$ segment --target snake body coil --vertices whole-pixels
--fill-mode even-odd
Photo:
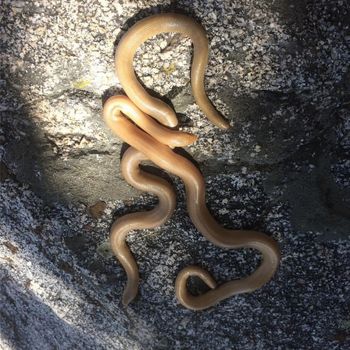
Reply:
[[[174,210],[176,202],[175,194],[169,183],[160,178],[142,171],[139,167],[140,162],[147,159],[169,172],[181,178],[185,184],[188,210],[191,219],[198,230],[210,241],[217,246],[230,249],[243,248],[254,248],[262,254],[262,262],[252,275],[242,279],[227,282],[219,286],[208,272],[196,266],[190,266],[181,271],[176,280],[176,295],[181,304],[188,308],[195,310],[205,309],[233,295],[252,291],[262,286],[272,278],[279,264],[280,255],[277,243],[271,238],[261,232],[241,230],[229,230],[219,225],[210,213],[206,205],[205,194],[205,182],[200,172],[190,161],[173,151],[172,147],[182,147],[192,143],[197,139],[194,135],[170,129],[165,126],[174,126],[178,123],[174,111],[162,101],[151,97],[143,88],[136,78],[132,64],[134,55],[138,47],[147,39],[162,32],[177,32],[189,36],[193,41],[194,55],[191,73],[192,90],[197,103],[206,116],[215,124],[222,128],[227,128],[228,124],[217,112],[207,97],[204,90],[204,74],[208,56],[208,44],[204,29],[190,18],[175,14],[162,14],[149,17],[135,24],[124,36],[118,46],[115,59],[118,78],[128,97],[124,96],[114,96],[107,100],[103,111],[104,119],[112,131],[131,146],[124,154],[121,163],[122,174],[129,183],[140,190],[150,192],[158,196],[159,200],[157,207],[148,212],[128,214],[116,220],[111,229],[111,244],[113,251],[126,271],[128,279],[122,302],[126,305],[137,295],[139,277],[136,263],[124,239],[130,230],[157,227],[169,219]],[[188,292],[186,285],[187,279],[193,275],[202,279],[211,289],[203,295],[195,296]]]

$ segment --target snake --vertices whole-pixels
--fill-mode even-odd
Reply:
[[[208,209],[205,196],[206,190],[204,178],[200,171],[190,160],[175,152],[174,148],[187,146],[198,140],[195,135],[174,129],[178,122],[176,114],[172,108],[163,101],[148,94],[136,77],[133,66],[133,59],[138,48],[147,40],[158,34],[172,32],[183,34],[191,39],[193,46],[193,57],[191,69],[191,87],[196,102],[203,113],[213,124],[222,129],[228,129],[230,125],[215,108],[206,95],[204,81],[209,52],[209,44],[204,28],[191,18],[181,14],[163,13],[148,17],[134,24],[124,35],[118,45],[115,56],[115,68],[120,83],[127,96],[111,96],[103,105],[103,117],[106,124],[115,134],[130,146],[122,157],[120,166],[122,175],[129,184],[142,191],[148,192],[158,197],[158,203],[152,210],[127,214],[119,218],[112,224],[110,232],[110,242],[113,253],[126,271],[127,281],[121,302],[126,306],[137,296],[140,277],[137,264],[126,242],[126,237],[130,231],[157,227],[165,223],[173,214],[176,204],[176,195],[171,185],[162,178],[144,171],[139,165],[144,161],[149,160],[162,169],[180,178],[185,186],[187,212],[199,232],[215,246],[225,249],[251,248],[261,253],[261,263],[252,274],[242,278],[218,284],[210,273],[201,267],[192,265],[181,270],[175,280],[175,294],[180,304],[191,310],[203,310],[211,307],[226,299],[238,294],[251,292],[261,287],[271,280],[277,270],[280,259],[280,252],[278,244],[273,238],[261,232],[250,230],[238,230],[225,228],[218,223]],[[190,277],[199,278],[208,286],[209,290],[199,295],[193,295],[188,289],[187,284]]]

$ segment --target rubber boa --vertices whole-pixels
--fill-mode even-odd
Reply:
[[[200,172],[190,161],[173,151],[172,147],[181,147],[193,143],[196,139],[194,135],[170,129],[164,126],[175,126],[177,121],[174,111],[163,102],[148,95],[137,80],[132,67],[132,62],[136,49],[148,38],[161,32],[170,31],[185,33],[191,37],[194,43],[194,55],[204,49],[203,41],[196,46],[196,39],[203,40],[204,29],[186,16],[171,14],[162,14],[153,16],[137,23],[123,37],[117,49],[116,63],[119,80],[128,96],[114,96],[108,99],[104,106],[103,113],[105,122],[112,131],[132,147],[123,155],[121,163],[122,174],[128,182],[137,188],[157,195],[159,199],[158,206],[149,212],[128,214],[116,220],[111,229],[111,246],[118,259],[126,270],[128,281],[123,297],[123,302],[125,306],[136,296],[139,277],[136,263],[125,242],[126,234],[132,230],[159,226],[171,216],[175,206],[175,194],[168,183],[162,179],[143,172],[139,167],[139,163],[147,158],[161,168],[181,178],[185,185],[187,206],[190,217],[197,229],[213,244],[225,249],[252,248],[258,250],[262,256],[262,261],[259,267],[249,276],[239,280],[230,281],[218,286],[212,276],[200,267],[192,266],[187,267],[180,272],[175,283],[176,296],[181,304],[192,310],[200,310],[208,308],[233,295],[252,291],[262,286],[272,278],[279,264],[280,252],[276,241],[261,232],[246,230],[230,230],[219,225],[210,213],[206,205],[205,194],[205,182]],[[207,60],[207,50],[204,63],[194,57],[191,75],[193,92],[197,91],[196,100],[204,113],[209,110],[208,118],[221,127],[227,127],[218,113],[212,113],[213,107],[207,98],[204,89],[204,71]],[[202,295],[194,296],[187,290],[186,283],[190,276],[199,276],[211,289]],[[195,63],[201,66],[194,75]],[[196,27],[201,34],[196,34]],[[125,48],[126,54],[122,54]]]
[[[139,276],[137,264],[128,247],[125,241],[126,236],[131,230],[152,228],[160,226],[170,218],[174,211],[176,203],[176,196],[171,186],[168,182],[161,178],[143,171],[139,167],[140,162],[147,159],[144,154],[131,147],[127,149],[122,158],[121,165],[121,171],[124,178],[129,184],[140,190],[151,193],[157,196],[159,200],[158,205],[153,209],[147,212],[140,212],[127,214],[115,221],[111,228],[110,240],[112,249],[117,258],[124,268],[127,275],[127,284],[123,294],[122,303],[127,306],[137,295],[139,280]]]
[[[178,123],[175,112],[164,102],[148,94],[136,78],[133,66],[133,59],[137,49],[148,39],[158,34],[162,33],[171,32],[180,33],[191,38],[193,45],[193,58],[191,70],[191,81],[192,91],[196,102],[202,111],[212,123],[223,129],[229,128],[229,124],[216,110],[209,100],[205,92],[204,85],[204,75],[208,60],[208,40],[204,28],[192,19],[184,15],[168,13],[151,16],[138,22],[127,31],[119,42],[116,52],[115,59],[116,74],[126,94],[133,102],[140,109],[166,126],[175,127]]]

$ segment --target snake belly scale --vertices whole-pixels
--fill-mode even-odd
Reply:
[[[195,226],[202,235],[216,246],[226,249],[252,248],[260,252],[262,259],[260,266],[248,277],[217,285],[213,277],[205,270],[197,266],[189,266],[180,271],[175,282],[175,290],[177,298],[182,305],[193,310],[200,310],[208,308],[231,296],[256,290],[269,281],[275,273],[280,259],[280,252],[276,241],[263,233],[255,231],[226,229],[216,222],[206,206],[204,178],[198,169],[187,159],[173,151],[173,147],[184,147],[196,141],[195,135],[171,129],[177,125],[176,114],[166,103],[149,95],[138,81],[133,68],[133,59],[137,49],[144,41],[160,33],[171,32],[181,33],[191,38],[194,52],[191,70],[191,86],[197,104],[210,121],[222,129],[227,129],[230,125],[216,110],[207,97],[204,87],[204,76],[208,58],[208,41],[203,27],[189,17],[177,14],[158,14],[142,20],[129,29],[118,45],[115,58],[116,72],[120,82],[127,96],[113,96],[106,101],[103,110],[104,119],[110,130],[131,146],[124,154],[121,161],[121,173],[128,183],[140,190],[150,192],[159,198],[158,205],[150,211],[128,214],[116,220],[112,226],[110,237],[112,250],[126,271],[127,281],[122,300],[124,305],[128,305],[137,295],[139,280],[138,267],[125,241],[127,234],[132,230],[151,228],[161,225],[169,219],[174,211],[176,203],[176,196],[170,184],[163,179],[143,171],[139,166],[142,161],[150,160],[156,165],[170,173],[181,178],[185,185],[187,210]],[[205,294],[194,296],[187,290],[187,280],[193,276],[198,276],[210,289]]]

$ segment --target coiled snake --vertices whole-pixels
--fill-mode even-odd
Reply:
[[[137,22],[122,38],[117,48],[115,62],[117,76],[127,96],[114,96],[108,99],[104,106],[103,115],[106,123],[114,133],[131,146],[124,154],[121,161],[121,170],[126,181],[138,189],[155,194],[159,199],[158,205],[151,211],[128,214],[116,220],[112,226],[110,237],[112,250],[127,273],[127,282],[122,301],[125,306],[134,299],[137,293],[139,280],[138,267],[125,241],[126,236],[131,230],[151,228],[161,225],[171,217],[176,204],[175,193],[168,182],[154,175],[149,174],[140,169],[139,164],[144,160],[150,160],[159,167],[181,178],[185,185],[188,212],[192,221],[200,233],[216,246],[227,249],[250,248],[258,250],[262,256],[262,264],[250,275],[242,279],[230,281],[218,286],[212,276],[201,267],[189,266],[182,270],[177,277],[175,285],[176,295],[180,303],[189,309],[198,310],[205,309],[233,295],[253,291],[262,286],[272,278],[279,264],[280,254],[277,243],[271,238],[260,232],[245,230],[230,230],[219,225],[210,213],[206,205],[205,194],[205,182],[199,170],[187,159],[173,151],[173,147],[183,147],[197,141],[195,135],[174,130],[169,128],[178,125],[175,113],[166,103],[149,95],[136,78],[133,67],[133,58],[138,47],[145,41],[155,35],[166,32],[176,32],[190,37],[193,43],[194,53],[191,71],[191,84],[194,97],[201,110],[218,127],[226,129],[230,126],[217,112],[207,97],[204,88],[204,74],[208,59],[208,43],[205,31],[201,26],[190,18],[177,14],[158,14]],[[186,283],[190,276],[197,276],[207,284],[210,290],[201,295],[194,296],[187,289]]]

